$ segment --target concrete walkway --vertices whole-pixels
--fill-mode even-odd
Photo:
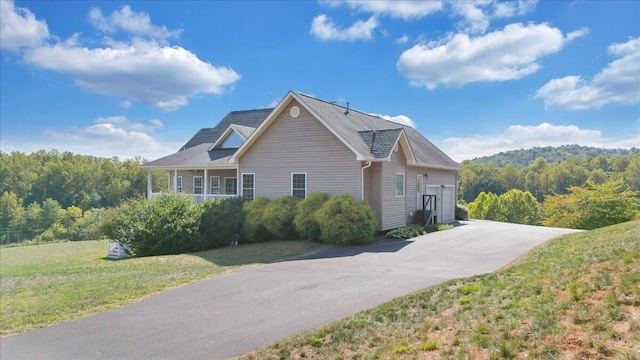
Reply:
[[[122,308],[70,322],[0,339],[0,356],[1,360],[18,359],[223,359],[240,355],[302,331],[314,328],[399,296],[452,279],[492,272],[504,266],[536,246],[550,239],[574,231],[566,229],[546,228],[485,221],[466,221],[454,229],[430,234],[407,241],[332,249],[304,258],[233,272],[172,290]]]

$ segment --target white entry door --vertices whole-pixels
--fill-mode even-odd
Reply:
[[[433,207],[435,210],[433,214],[436,218],[434,219],[438,222],[441,222],[442,220],[440,212],[441,210],[440,201],[441,197],[440,190],[440,186],[426,186],[426,195],[435,195],[435,202],[433,203]]]

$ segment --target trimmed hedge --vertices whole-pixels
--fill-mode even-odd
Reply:
[[[253,201],[245,202],[243,208],[245,216],[241,232],[243,241],[252,243],[255,242],[261,242],[273,240],[273,236],[267,229],[263,217],[265,209],[272,200],[262,196],[257,198]]]
[[[303,239],[316,241],[320,239],[320,227],[317,220],[317,212],[329,199],[329,195],[325,193],[314,192],[297,204],[296,214],[294,219],[294,223],[297,231]]]
[[[203,202],[201,206],[203,208],[199,226],[199,233],[201,240],[201,247],[203,250],[225,246],[236,240],[240,233],[244,220],[245,214],[243,210],[243,200],[240,198],[227,198],[223,199],[214,199]]]
[[[263,225],[274,238],[280,240],[298,240],[299,236],[294,225],[294,219],[296,215],[297,204],[300,200],[298,198],[291,196],[282,196],[269,203],[265,208],[262,217]]]
[[[469,211],[467,206],[458,203],[456,206],[455,211],[455,219],[458,220],[468,220],[469,218]]]
[[[320,229],[320,238],[324,243],[342,245],[359,244],[363,244],[371,242],[375,233],[376,223],[375,215],[370,206],[366,203],[357,201],[352,195],[346,194],[342,194],[334,197],[328,200],[317,213],[317,219]]]

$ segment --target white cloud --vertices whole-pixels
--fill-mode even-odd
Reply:
[[[41,149],[50,150],[69,151],[74,153],[104,157],[110,157],[117,156],[122,159],[132,159],[139,156],[149,160],[155,159],[175,152],[182,145],[178,143],[161,143],[153,136],[153,132],[162,128],[162,121],[155,119],[151,120],[147,123],[133,122],[123,116],[113,116],[95,119],[93,125],[82,127],[75,126],[60,130],[52,129],[45,131],[42,143],[24,141],[17,145],[10,142],[5,143],[3,151],[12,151],[33,152]]]
[[[375,1],[367,0],[349,0],[345,1],[326,1],[331,6],[337,7],[342,5],[346,5],[352,9],[360,12],[371,13],[377,15],[386,15],[395,18],[400,18],[404,20],[415,20],[442,10],[443,5],[443,1],[419,1],[389,0],[385,1],[379,0]]]
[[[640,38],[633,38],[624,43],[615,43],[608,47],[609,54],[619,58],[613,61],[590,81],[578,76],[568,76],[561,78],[552,79],[537,91],[536,97],[544,99],[545,109],[560,108],[575,110],[580,110],[598,108],[611,103],[618,103],[631,105],[640,102]]]
[[[640,130],[626,138],[605,138],[599,130],[582,129],[573,125],[566,126],[543,123],[536,126],[513,125],[500,134],[474,135],[463,137],[453,137],[442,140],[440,145],[443,150],[456,161],[461,161],[495,154],[506,151],[536,147],[568,145],[576,144],[586,146],[610,148],[626,148],[637,147],[640,142]]]
[[[489,14],[488,16],[482,7],[486,6],[490,1],[473,2],[462,1],[451,3],[454,13],[464,18],[460,25],[463,31],[474,34],[487,32],[490,22]]]
[[[408,43],[409,39],[408,35],[404,34],[403,35],[403,36],[399,38],[396,39],[396,43],[399,44],[404,44]]]
[[[77,85],[89,91],[103,95],[121,97],[127,100],[135,100],[167,111],[174,110],[188,103],[188,98],[200,93],[213,94],[221,94],[224,89],[239,80],[240,76],[229,67],[216,67],[199,59],[196,55],[185,49],[177,46],[163,46],[154,41],[147,41],[134,37],[130,43],[111,43],[112,47],[94,48],[81,47],[64,43],[59,43],[26,50],[23,62],[45,69],[61,73],[72,77]]]
[[[503,18],[517,16],[521,16],[529,12],[534,10],[539,0],[519,0],[517,1],[496,2],[498,1],[492,2],[493,12],[492,16],[496,18]]]
[[[102,31],[110,33],[115,33],[119,31],[124,31],[128,33],[140,36],[148,36],[155,39],[165,39],[173,37],[178,37],[183,30],[170,30],[165,26],[157,26],[152,24],[150,17],[146,12],[134,12],[129,5],[124,5],[120,10],[116,10],[109,16],[105,17],[100,9],[95,7],[90,10],[88,17],[90,22],[97,28]]]
[[[502,81],[518,79],[536,72],[540,67],[538,60],[543,56],[560,51],[568,41],[586,33],[586,29],[571,33],[565,37],[560,30],[545,24],[524,24],[516,23],[508,25],[502,30],[498,30],[482,36],[472,37],[466,34],[457,34],[439,43],[419,44],[403,52],[397,63],[397,68],[410,82],[412,86],[424,86],[431,90],[440,85],[459,87],[471,82],[490,81]]]
[[[20,7],[15,7],[13,0],[2,0],[0,3],[0,46],[3,50],[16,51],[22,48],[39,46],[50,36],[46,22],[41,20],[37,20],[34,15],[29,9]]]
[[[267,106],[267,108],[274,108],[279,104],[282,99],[283,98],[274,98]]]
[[[373,36],[373,32],[378,25],[377,19],[373,15],[366,21],[358,20],[348,28],[343,29],[338,26],[329,18],[324,13],[314,18],[312,22],[310,33],[320,39],[325,41],[334,40],[348,41],[365,40],[370,40]]]
[[[388,121],[390,121],[415,128],[416,128],[416,124],[412,119],[405,115],[389,116],[391,115],[383,115],[371,113],[370,115],[379,117]]]

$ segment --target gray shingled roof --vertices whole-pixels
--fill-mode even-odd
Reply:
[[[232,124],[254,128],[258,127],[259,125],[271,112],[274,108],[266,108],[264,109],[246,110],[229,112],[214,128],[204,128],[199,130],[180,150],[184,150],[205,143],[209,143],[210,145],[216,142],[226,129]]]
[[[372,155],[377,159],[386,158],[390,155],[393,148],[402,132],[402,128],[395,129],[374,130],[358,131],[358,132],[369,148]]]
[[[354,149],[365,157],[376,158],[376,154],[385,149],[377,148],[372,149],[360,132],[376,130],[392,130],[400,128],[404,129],[417,162],[422,165],[461,169],[460,165],[449,157],[413,128],[352,109],[345,115],[346,108],[339,105],[321,100],[296,92],[297,97],[302,101]]]
[[[222,166],[229,166],[228,160],[235,152],[237,148],[220,149],[208,150],[213,143],[203,143],[150,162],[144,165],[146,167],[192,167],[213,166],[217,165]]]

